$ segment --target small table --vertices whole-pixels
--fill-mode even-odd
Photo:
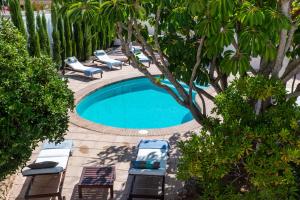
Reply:
[[[81,176],[78,186],[79,198],[82,198],[82,188],[109,188],[110,190],[110,195],[112,199],[113,197],[113,186],[115,178],[115,168],[116,167],[113,166],[109,167],[84,167]]]

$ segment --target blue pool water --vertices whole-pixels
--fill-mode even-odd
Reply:
[[[76,106],[77,113],[83,118],[93,122],[109,126],[124,128],[140,129],[163,128],[182,124],[193,119],[192,115],[189,110],[178,104],[165,90],[161,89],[153,84],[146,78],[136,78],[106,86],[87,96]],[[169,83],[164,80],[165,85]]]

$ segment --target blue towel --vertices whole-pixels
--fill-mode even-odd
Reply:
[[[169,143],[165,140],[156,140],[152,139],[154,140],[141,140],[138,146],[139,149],[166,149],[168,151],[170,148]]]
[[[57,143],[57,144],[54,142],[45,142],[43,145],[42,149],[72,149],[73,145],[73,141],[71,140],[65,140],[60,143]]]
[[[103,71],[101,69],[97,68],[89,67],[88,69],[84,70],[84,74],[87,76],[91,76],[96,73],[103,73]]]

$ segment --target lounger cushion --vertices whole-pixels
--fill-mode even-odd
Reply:
[[[35,162],[31,164],[30,164],[26,167],[29,167],[31,169],[38,169],[49,168],[56,167],[58,164],[58,162],[50,161],[45,161],[43,162]]]
[[[36,161],[37,163],[46,161],[50,161],[57,162],[58,164],[56,167],[40,169],[31,169],[28,167],[23,168],[22,172],[23,176],[41,175],[44,174],[54,174],[59,173],[65,170],[66,169],[69,157],[67,156],[63,157],[49,157],[37,158]]]
[[[122,62],[121,61],[110,58],[105,52],[104,50],[96,50],[94,53],[94,54],[100,62],[104,63],[110,68],[112,68],[114,66],[120,66],[120,67],[122,66]]]
[[[87,76],[92,76],[94,74],[99,73],[103,73],[103,71],[101,69],[92,67],[90,67],[84,70],[84,74]]]
[[[106,55],[105,51],[101,50],[97,50],[93,53],[97,56],[99,56]]]
[[[132,161],[132,167],[138,169],[159,169],[160,167],[160,162],[148,161]]]
[[[71,150],[72,149],[43,149],[45,150],[41,150],[38,156],[38,158],[47,157],[61,157],[70,156]]]
[[[92,76],[94,74],[98,73],[102,74],[104,72],[101,69],[92,67],[88,67],[83,65],[78,61],[76,59],[76,62],[72,63],[68,62],[69,58],[65,60],[65,62],[71,69],[72,67],[72,70],[83,72],[86,76]]]

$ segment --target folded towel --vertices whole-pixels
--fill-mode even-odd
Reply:
[[[131,161],[133,168],[140,169],[159,169],[160,167],[160,162],[150,161]]]

